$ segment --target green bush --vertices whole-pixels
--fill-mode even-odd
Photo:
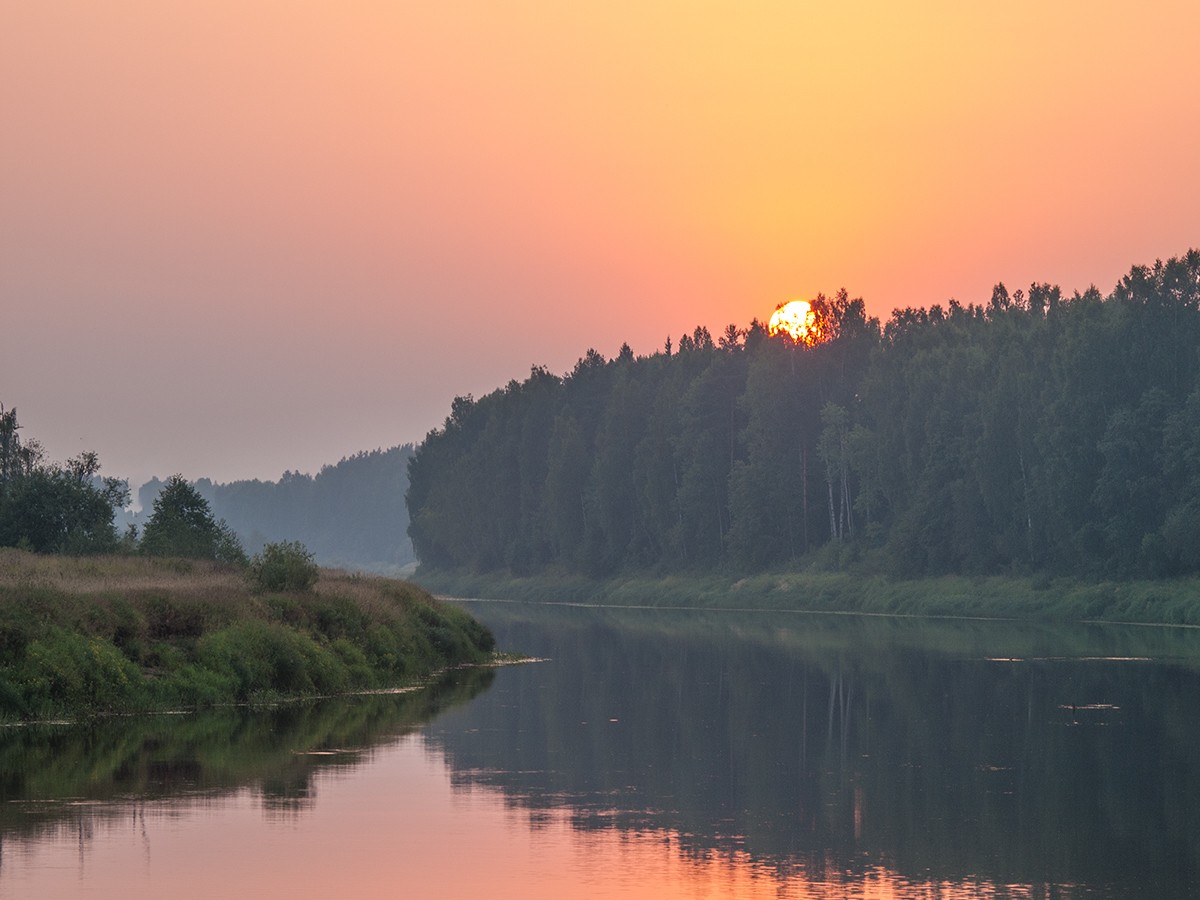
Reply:
[[[252,585],[260,591],[305,591],[311,589],[318,579],[319,570],[311,553],[299,541],[268,543],[251,561],[250,576]]]
[[[349,675],[346,664],[333,652],[318,645],[308,636],[279,625],[257,622],[247,622],[208,634],[198,644],[198,659],[202,666],[220,675],[233,678],[237,686],[236,695],[240,701],[265,693],[302,695],[343,690],[349,686]]]
[[[171,688],[178,701],[190,706],[207,706],[225,703],[238,697],[240,683],[237,675],[229,666],[219,671],[194,663],[183,666],[172,679]]]
[[[31,642],[27,649],[23,668],[24,706],[30,710],[85,709],[94,711],[123,709],[135,705],[142,678],[140,670],[109,642],[53,627],[44,639]]]

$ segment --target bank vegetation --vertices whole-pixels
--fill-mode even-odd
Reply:
[[[495,645],[490,632],[461,609],[439,602],[413,583],[322,569],[310,587],[265,591],[252,570],[212,560],[138,555],[66,556],[0,547],[0,719],[15,720],[174,708],[192,708],[389,688],[413,682],[449,666],[488,661]]]

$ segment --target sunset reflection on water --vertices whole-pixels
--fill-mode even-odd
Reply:
[[[232,897],[253,898],[408,897],[473,898],[714,898],[918,898],[1047,897],[1061,893],[1047,886],[998,886],[982,881],[912,880],[868,860],[858,872],[825,866],[768,864],[740,851],[697,850],[684,835],[663,829],[578,828],[575,812],[566,807],[528,811],[492,787],[454,784],[442,757],[415,735],[376,751],[361,767],[319,773],[308,794],[291,807],[250,788],[223,795],[150,802],[121,801],[80,805],[76,816],[63,818],[39,835],[5,838],[0,866],[0,898],[119,897],[123,899]]]
[[[1191,896],[1196,882],[1200,726],[1191,714],[1200,684],[1200,634],[1104,628],[1059,631],[996,624],[750,617],[734,612],[623,611],[484,606],[501,646],[525,647],[545,663],[456,673],[427,691],[392,697],[338,698],[317,703],[5,730],[0,751],[0,898],[509,898],[1092,898]]]

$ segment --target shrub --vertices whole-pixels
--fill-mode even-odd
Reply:
[[[23,668],[26,709],[42,710],[73,709],[92,711],[121,709],[135,705],[141,682],[140,670],[109,642],[53,627],[43,639],[33,642],[28,646]]]
[[[255,695],[307,694],[345,690],[349,685],[349,669],[336,652],[319,645],[308,636],[280,625],[258,622],[246,622],[209,634],[200,640],[197,650],[198,661],[205,668],[234,681],[238,700],[252,699]]]
[[[252,560],[250,566],[251,584],[260,591],[307,591],[315,584],[319,575],[319,570],[311,553],[298,541],[267,544]]]

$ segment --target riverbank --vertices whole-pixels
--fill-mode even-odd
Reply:
[[[0,548],[0,721],[210,706],[385,688],[411,683],[445,667],[490,660],[494,642],[490,632],[461,609],[439,602],[413,583],[323,569],[312,591],[269,593],[253,592],[243,572],[206,561],[111,556],[85,557],[47,556]]]
[[[843,572],[797,571],[740,577],[716,575],[626,576],[597,580],[563,575],[516,577],[419,570],[414,580],[434,593],[458,597],[658,607],[743,608],[896,615],[1015,619],[1058,622],[1093,621],[1200,626],[1200,578],[1155,581],[1093,582],[1039,575],[1030,577],[978,577],[948,576],[908,579]]]

